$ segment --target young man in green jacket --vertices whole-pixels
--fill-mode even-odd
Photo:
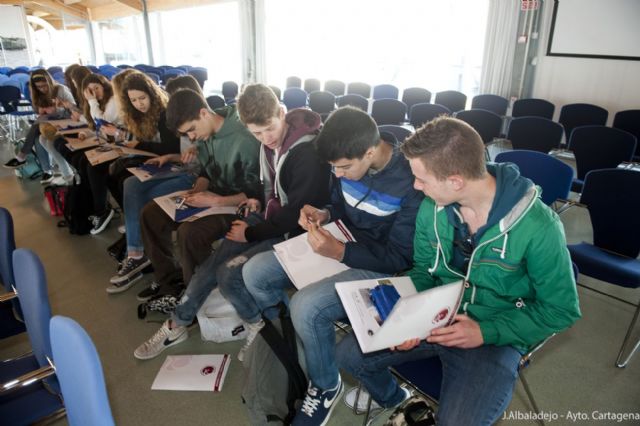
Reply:
[[[426,195],[418,213],[414,241],[414,267],[409,273],[418,292],[459,280],[465,280],[461,305],[452,325],[435,330],[423,341],[412,339],[395,348],[366,355],[362,354],[352,333],[338,346],[338,364],[363,383],[377,403],[384,407],[394,407],[406,397],[387,368],[392,365],[439,355],[443,365],[443,382],[437,419],[439,425],[490,425],[497,420],[510,402],[521,355],[537,343],[573,324],[580,316],[575,283],[562,225],[557,215],[540,201],[538,189],[511,164],[485,164],[483,143],[479,135],[466,123],[452,118],[438,118],[422,127],[402,145],[401,150],[408,159],[415,178],[414,187]]]

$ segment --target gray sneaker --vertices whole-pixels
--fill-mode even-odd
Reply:
[[[125,280],[117,283],[113,283],[108,287],[106,288],[106,292],[110,294],[114,294],[123,292],[127,290],[143,277],[143,273],[139,272],[136,274],[131,276]]]
[[[245,343],[239,352],[237,357],[239,361],[243,361],[245,353],[251,345],[257,336],[261,329],[265,326],[265,322],[261,319],[258,323],[247,324],[248,333],[246,338]]]
[[[152,359],[159,355],[167,348],[182,342],[188,338],[188,331],[186,326],[177,326],[171,329],[169,326],[171,320],[167,319],[163,324],[159,330],[148,340],[139,346],[134,352],[135,358],[142,360]]]
[[[145,268],[151,264],[150,260],[146,256],[142,256],[139,260],[131,257],[127,257],[122,264],[116,275],[110,278],[110,282],[116,284],[125,281],[140,272]]]

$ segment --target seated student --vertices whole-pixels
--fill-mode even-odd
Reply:
[[[41,120],[48,116],[62,118],[69,115],[62,103],[75,106],[75,102],[69,89],[65,86],[54,82],[49,73],[43,69],[32,71],[29,81],[29,88],[34,109]],[[41,183],[48,183],[52,181],[54,177],[52,171],[48,153],[46,148],[37,143],[40,135],[39,128],[39,121],[31,126],[25,138],[25,142],[16,156],[3,165],[7,168],[17,168],[21,166],[25,163],[27,154],[35,147],[41,167],[43,168],[43,175]]]
[[[184,135],[180,139],[180,153],[167,154],[149,159],[146,163],[161,166],[168,162],[184,163],[184,173],[164,179],[156,179],[143,182],[133,175],[126,176],[122,184],[124,217],[125,221],[125,233],[127,248],[127,256],[116,274],[109,280],[114,286],[109,287],[113,293],[127,290],[142,275],[141,271],[152,263],[145,255],[142,241],[139,218],[143,207],[154,198],[174,192],[192,188],[198,173],[197,148]],[[189,74],[171,79],[167,84],[166,88],[169,96],[180,89],[191,89],[202,95],[200,87],[196,80]],[[145,301],[157,294],[159,287],[154,281],[151,286],[141,291],[138,296],[139,301]],[[166,117],[162,122],[166,128]]]
[[[241,318],[248,323],[249,331],[246,348],[264,325],[261,319],[261,312],[246,290],[242,281],[242,265],[255,254],[271,249],[273,244],[282,241],[287,234],[296,234],[301,231],[297,224],[300,209],[307,203],[322,205],[328,200],[329,176],[329,166],[319,159],[312,142],[321,124],[320,115],[307,109],[295,109],[286,114],[272,90],[263,84],[253,84],[245,87],[236,104],[242,122],[261,143],[260,158],[260,174],[265,183],[265,194],[266,206],[263,217],[252,213],[244,220],[235,220],[220,247],[201,264],[189,283],[180,303],[172,315],[154,336],[137,348],[133,355],[140,359],[149,359],[158,355],[169,346],[179,343],[187,337],[187,326],[191,324],[211,291],[219,284],[222,293],[236,308]],[[244,203],[251,213],[260,210],[261,202],[256,199],[248,199]],[[164,343],[167,336],[173,341],[169,344]]]
[[[444,380],[437,417],[438,425],[494,424],[510,402],[522,353],[551,335],[568,327],[580,317],[576,288],[562,225],[557,215],[540,200],[538,189],[511,164],[485,164],[484,146],[480,137],[467,123],[446,116],[429,122],[403,143],[401,150],[408,159],[415,178],[414,186],[426,195],[418,214],[414,244],[414,267],[409,273],[418,291],[464,279],[466,283],[462,303],[453,325],[434,330],[426,340],[412,339],[391,350],[363,355],[352,333],[338,344],[338,364],[362,383],[382,407],[394,407],[406,397],[389,371],[388,366],[428,357],[439,356],[442,360]]]
[[[203,169],[185,200],[186,205],[195,207],[236,206],[247,199],[259,197],[261,191],[259,177],[259,143],[240,122],[234,105],[211,111],[202,95],[188,89],[182,89],[172,95],[167,106],[167,124],[169,128],[189,137],[192,141],[198,140],[198,160]],[[160,292],[177,295],[182,289],[182,284],[190,281],[196,267],[210,256],[212,243],[225,235],[236,215],[209,215],[193,221],[178,223],[168,216],[153,200],[144,207],[140,218],[144,251],[154,267],[154,279],[161,287]],[[177,230],[177,240],[180,257],[178,265],[173,254],[172,233]]]
[[[385,277],[410,268],[415,217],[423,195],[413,189],[413,181],[407,161],[395,148],[395,138],[389,134],[380,135],[373,119],[363,111],[349,106],[332,112],[315,142],[320,157],[331,164],[335,175],[332,184],[331,204],[322,209],[306,204],[299,213],[299,225],[309,232],[308,240],[315,252],[342,262],[351,269],[318,281],[297,292],[291,302],[292,320],[304,347],[307,372],[311,381],[302,410],[297,411],[293,424],[323,424],[343,388],[335,360],[335,334],[333,321],[347,317],[334,286],[335,282]],[[254,256],[243,268],[243,277],[247,288],[267,317],[273,317],[276,310],[268,308],[287,298],[284,290],[292,285],[272,250]],[[343,244],[318,225],[341,219],[354,236],[355,241]]]

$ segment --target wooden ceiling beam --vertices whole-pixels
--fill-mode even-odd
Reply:
[[[90,20],[88,9],[77,5],[66,5],[57,1],[51,0],[29,0],[29,3],[36,4],[46,8],[52,9],[57,12],[62,13],[68,14],[81,19]]]
[[[114,0],[117,2],[127,6],[140,12],[142,12],[143,8],[142,1],[138,0]]]

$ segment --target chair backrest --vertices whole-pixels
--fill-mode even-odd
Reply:
[[[399,90],[396,86],[389,84],[380,84],[382,85],[377,85],[373,87],[372,97],[374,100],[381,99],[398,99]]]
[[[10,213],[7,209],[0,207],[0,278],[4,286],[6,291],[10,292],[15,283],[12,260],[13,253],[16,248],[15,243],[13,219]]]
[[[584,103],[566,104],[561,109],[558,122],[563,125],[567,138],[569,138],[573,129],[580,126],[593,125],[605,125],[608,117],[608,111],[598,106]]]
[[[410,123],[417,129],[425,123],[441,115],[450,115],[451,111],[446,107],[442,105],[425,103],[419,103],[412,106],[409,115]]]
[[[206,100],[209,107],[212,110],[223,107],[226,105],[225,99],[218,95],[212,95],[206,98]]]
[[[436,93],[434,103],[447,107],[451,112],[455,112],[460,111],[465,109],[467,99],[466,95],[462,93],[457,91],[450,90]]]
[[[20,89],[14,85],[8,85],[13,81],[10,80],[6,82],[5,81],[6,85],[0,86],[0,102],[5,112],[9,112],[8,113],[17,111],[17,104],[21,98]]]
[[[636,138],[630,133],[617,129],[601,126],[582,126],[574,129],[569,139],[569,147],[573,152],[575,156],[577,171],[577,178],[583,180],[589,171],[599,169],[610,168],[614,168],[622,162],[631,161],[633,155],[636,147]]]
[[[208,78],[208,72],[206,68],[198,67],[190,67],[186,70],[188,75],[192,75],[198,82],[201,88],[204,88],[204,85]]]
[[[145,72],[146,75],[151,78],[152,81],[154,81],[154,83],[159,85],[160,83],[160,77],[158,74],[150,72]]]
[[[512,110],[512,117],[535,116],[545,118],[552,120],[555,109],[554,104],[543,99],[529,98],[524,99],[519,99],[515,101]]]
[[[471,109],[482,109],[490,111],[500,116],[505,116],[508,106],[509,102],[507,99],[497,95],[488,94],[476,95],[472,100]]]
[[[28,249],[18,248],[13,253],[13,268],[18,296],[33,353],[41,367],[49,365],[47,358],[52,359],[49,331],[49,323],[51,316],[51,310],[49,302],[45,272],[42,263],[36,254]],[[47,383],[54,388],[55,392],[59,393],[57,381],[54,377],[47,379]]]
[[[6,75],[10,74],[8,73],[13,69],[10,67],[0,67],[0,74]]]
[[[640,140],[640,109],[636,109],[632,110],[628,110],[622,111],[617,112],[614,118],[612,127],[622,130],[626,131],[634,135],[636,139]],[[640,156],[640,143],[637,143],[636,149],[635,156]]]
[[[321,89],[321,83],[319,79],[311,78],[307,78],[309,79],[305,79],[303,88],[307,93],[311,93],[315,91],[320,91]]]
[[[50,322],[50,331],[53,359],[65,404],[68,420],[71,425],[87,425],[106,426],[115,424],[112,416],[105,384],[102,366],[94,344],[84,329],[76,322],[69,318],[61,316],[54,316]]]
[[[164,83],[168,82],[169,79],[180,76],[187,74],[186,73],[183,69],[169,68],[171,69],[163,69],[163,79]]]
[[[368,99],[371,94],[371,87],[369,84],[361,82],[350,82],[347,87],[347,94],[356,94]]]
[[[61,72],[63,71],[62,67],[58,66],[52,66],[47,69],[48,73],[52,75],[56,73]]]
[[[474,128],[479,134],[485,144],[500,136],[502,125],[502,118],[498,115],[490,111],[478,109],[468,110],[458,111],[455,116],[457,118],[466,122]]]
[[[594,245],[603,249],[608,250],[633,259],[637,258],[640,253],[640,240],[636,231],[640,228],[640,198],[637,193],[640,186],[640,172],[622,169],[602,169],[591,171],[586,175],[580,201],[587,206],[592,224]]]
[[[133,68],[132,66],[125,64],[119,64],[121,65],[117,65],[116,67],[123,70],[126,69]]]
[[[373,101],[371,115],[378,125],[393,124],[399,124],[403,122],[405,118],[407,110],[406,106],[403,102],[396,99],[378,99]]]
[[[404,89],[402,99],[410,112],[412,106],[419,103],[430,103],[432,94],[429,90],[419,87],[413,87]]]
[[[509,162],[517,165],[520,171],[521,175],[530,179],[537,185],[541,187],[542,191],[541,199],[545,204],[550,205],[557,199],[567,199],[569,194],[573,177],[573,170],[570,166],[559,160],[545,153],[534,151],[524,150],[503,151],[496,156],[495,161],[499,163]]]
[[[52,77],[55,81],[59,83],[64,85],[66,84],[66,80],[65,75],[63,72],[58,72],[54,74],[53,73]],[[118,71],[121,71],[119,68]]]
[[[339,97],[337,101],[338,106],[341,107],[349,105],[356,107],[366,112],[368,111],[368,103],[369,103],[368,99],[360,95],[356,94],[348,94]]]
[[[546,153],[555,148],[558,148],[562,139],[564,130],[561,125],[549,119],[532,116],[525,116],[512,119],[509,126],[507,137],[512,143],[513,149],[520,150],[531,150]]]
[[[233,81],[225,81],[222,85],[222,93],[225,100],[231,99],[235,99],[237,96],[239,91],[239,87],[238,84]]]
[[[320,114],[324,113],[328,113],[332,111],[336,108],[336,98],[334,94],[326,91],[314,91],[309,94],[308,103],[310,109]]]
[[[286,82],[285,89],[290,88],[301,88],[302,86],[302,81],[300,77],[295,76],[291,76],[286,79]]]
[[[324,90],[332,93],[336,96],[341,96],[345,94],[345,90],[346,86],[344,82],[336,80],[329,80],[325,82],[324,86]]]
[[[276,86],[271,85],[269,86],[276,96],[278,100],[281,100],[282,93],[280,88]]]
[[[387,132],[393,134],[399,143],[401,143],[409,136],[413,133],[413,132],[405,127],[398,125],[379,125],[379,132]]]
[[[7,74],[9,76],[13,76],[19,74],[27,74],[27,76],[30,72],[28,68],[24,67],[19,67],[9,71]]]
[[[288,110],[307,106],[307,93],[302,89],[294,87],[290,87],[284,90],[282,102],[286,105]]]

